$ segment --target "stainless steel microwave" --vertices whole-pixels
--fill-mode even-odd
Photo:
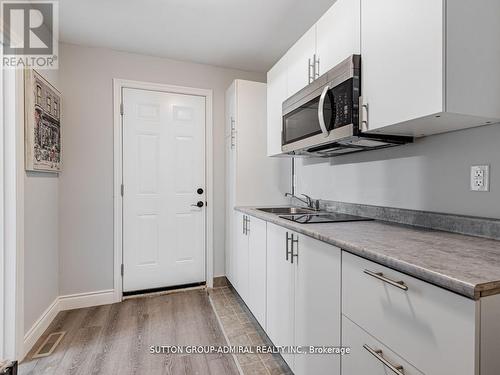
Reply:
[[[394,146],[413,141],[411,137],[406,137],[364,133],[360,123],[361,73],[361,55],[352,55],[285,101],[282,108],[282,152],[294,156],[302,156],[306,155],[328,157],[350,153]]]

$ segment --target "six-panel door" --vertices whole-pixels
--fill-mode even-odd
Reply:
[[[123,209],[123,260],[124,266],[123,291],[131,291],[166,287],[205,281],[205,194],[197,194],[197,188],[205,189],[205,97],[125,88],[123,92],[123,182],[124,186]]]

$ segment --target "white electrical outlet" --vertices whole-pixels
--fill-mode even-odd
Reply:
[[[470,187],[471,191],[478,191],[485,192],[489,191],[489,165],[479,165],[477,166],[472,166],[471,168]]]

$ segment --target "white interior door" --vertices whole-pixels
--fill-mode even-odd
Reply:
[[[205,281],[205,134],[205,97],[125,88],[123,92],[123,178],[124,187],[123,208],[123,261],[124,265],[123,288],[125,292],[187,284]],[[203,202],[203,207],[196,206],[197,202]],[[204,189],[201,194],[197,189]]]

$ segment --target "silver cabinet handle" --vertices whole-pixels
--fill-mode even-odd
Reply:
[[[243,215],[243,234],[246,234],[246,215]]]
[[[328,85],[326,86],[325,86],[322,93],[320,97],[318,108],[318,117],[321,130],[325,138],[326,137],[330,134],[329,133],[327,129],[324,118],[324,113],[323,111],[324,103],[328,90],[330,89]]]
[[[320,74],[320,58],[315,55],[314,56],[315,63],[314,74],[314,79],[315,79],[319,78]]]
[[[391,285],[406,291],[408,290],[408,286],[402,281],[395,281],[384,276],[384,274],[380,272],[375,272],[365,269],[364,272],[366,274],[385,282]]]
[[[361,95],[359,98],[359,125],[362,132],[368,131],[368,104],[364,104],[363,98]],[[364,115],[365,109],[367,114],[366,119]]]
[[[231,117],[231,137],[231,149],[234,149],[236,144],[236,136],[235,121],[233,117]]]
[[[289,238],[289,234],[290,233],[286,232],[286,261],[290,260],[289,259],[289,255],[292,254],[293,250],[291,252],[290,250],[289,241],[293,240],[293,234]]]
[[[315,67],[315,56],[314,54],[314,59],[312,62],[310,57],[308,60],[308,83],[310,83],[314,81],[315,77],[315,71],[314,73]]]
[[[294,244],[296,244],[298,245],[298,237],[296,238],[294,238],[294,234],[292,234],[291,237],[291,260],[290,260],[293,265],[294,261],[294,258],[297,258],[298,260],[298,246],[297,247],[297,251],[294,255]]]
[[[403,366],[399,365],[394,365],[384,358],[382,350],[375,350],[366,344],[364,344],[363,347],[366,350],[377,359],[393,372],[398,375],[405,375]]]
[[[250,231],[250,219],[247,215],[246,220],[246,235],[247,233],[247,236]]]
[[[236,145],[236,140],[235,131],[233,130],[231,130],[231,149],[234,149]]]

